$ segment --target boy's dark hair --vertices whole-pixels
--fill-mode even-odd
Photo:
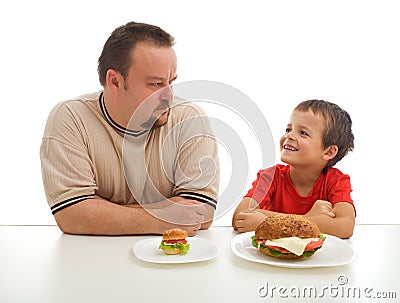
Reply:
[[[138,42],[149,42],[153,43],[157,46],[164,47],[172,47],[174,44],[174,37],[163,30],[159,27],[153,25],[142,23],[130,22],[115,29],[111,34],[104,46],[101,54],[98,60],[98,72],[100,84],[104,86],[106,81],[106,74],[109,69],[113,69],[121,73],[124,78],[126,78],[128,70],[132,63],[131,60],[131,52]]]
[[[336,104],[322,100],[308,100],[302,102],[296,106],[295,111],[301,111],[305,112],[311,109],[314,114],[320,114],[324,117],[326,124],[322,137],[323,142],[322,143],[324,149],[332,145],[336,145],[338,147],[338,151],[335,157],[328,162],[323,171],[325,172],[328,168],[333,166],[352,150],[354,149],[354,136],[352,130],[352,121],[350,115]]]

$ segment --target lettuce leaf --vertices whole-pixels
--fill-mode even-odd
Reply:
[[[190,244],[186,243],[187,244],[179,243],[174,244],[170,245],[166,245],[163,240],[159,246],[159,249],[173,249],[178,248],[182,251],[179,253],[183,255],[185,254],[189,251],[190,247]]]
[[[255,236],[253,236],[251,237],[252,241],[252,246],[258,249],[258,244],[255,239]]]

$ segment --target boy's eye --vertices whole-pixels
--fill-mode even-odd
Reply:
[[[304,131],[300,131],[300,133],[301,135],[308,136],[308,133]]]

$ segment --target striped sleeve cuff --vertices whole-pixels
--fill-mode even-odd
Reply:
[[[87,199],[92,199],[94,198],[94,194],[91,194],[87,195],[83,195],[71,198],[60,202],[52,206],[51,209],[53,215],[59,211],[63,209],[73,205]]]
[[[215,209],[216,209],[217,201],[205,195],[194,192],[181,192],[177,194],[177,196],[182,197],[186,199],[196,200],[197,201],[205,203],[211,206]]]

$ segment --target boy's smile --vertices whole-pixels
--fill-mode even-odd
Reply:
[[[296,151],[298,150],[294,147],[288,144],[284,144],[283,147],[283,149],[290,151]]]
[[[319,114],[315,114],[310,110],[306,112],[300,111],[293,111],[286,129],[285,135],[281,137],[280,144],[281,156],[281,160],[286,163],[295,166],[324,166],[325,162],[322,158],[324,152],[322,140],[322,137],[326,122],[323,116]]]

